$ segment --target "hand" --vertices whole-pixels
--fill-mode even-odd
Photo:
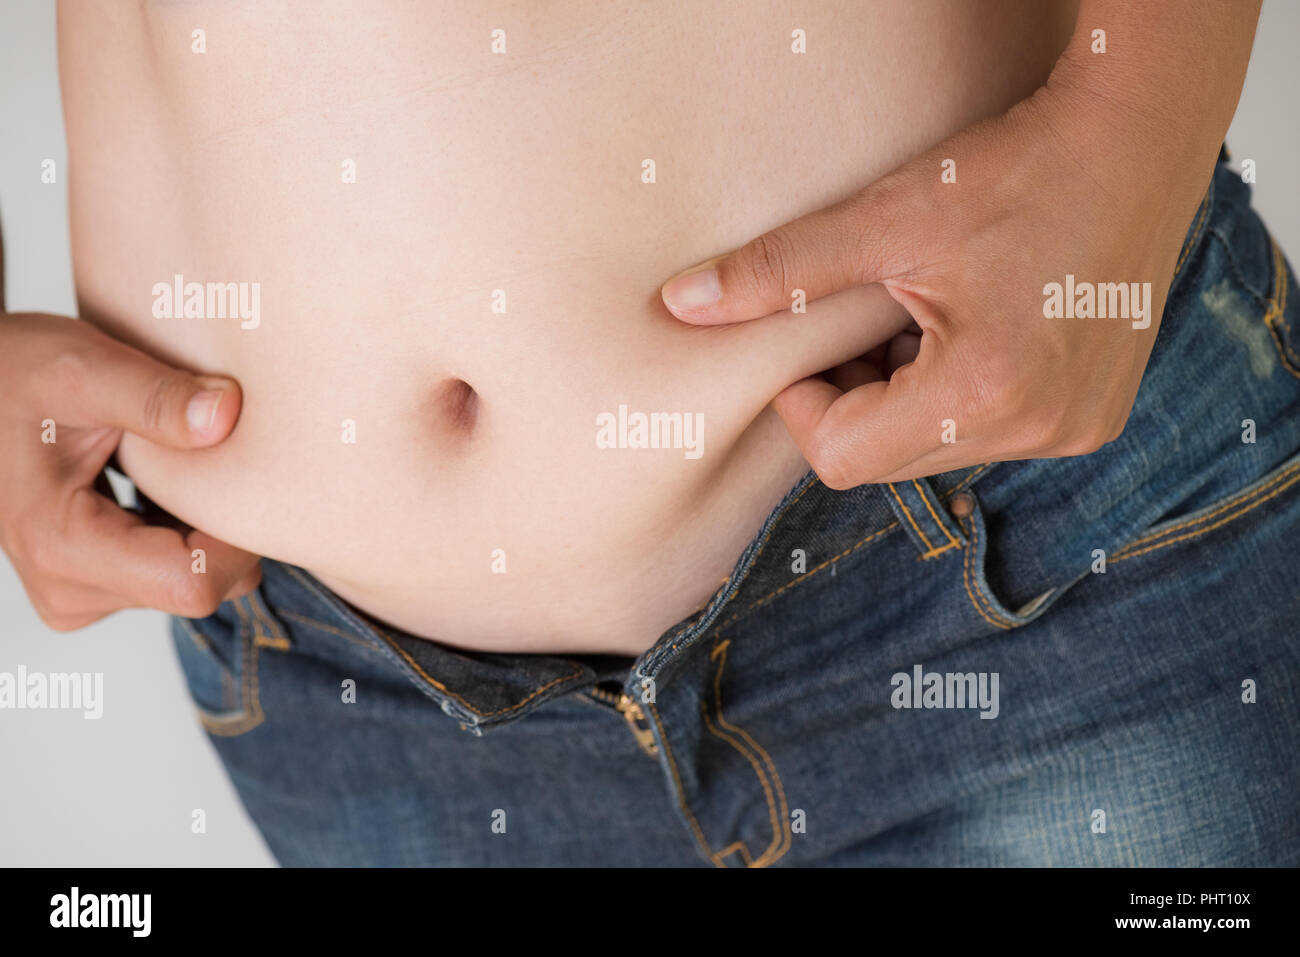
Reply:
[[[788,308],[795,288],[812,300],[853,285],[878,282],[911,314],[920,332],[830,374],[796,382],[775,398],[774,406],[824,484],[841,489],[869,482],[898,481],[991,461],[1090,453],[1122,432],[1150,353],[1185,233],[1212,174],[1214,153],[1181,157],[1176,170],[1149,162],[1140,144],[1165,134],[1175,156],[1180,144],[1161,128],[1161,117],[1112,109],[1101,124],[1088,92],[1060,84],[1043,88],[1005,114],[963,130],[848,199],[764,234],[736,251],[686,272],[664,284],[663,302],[683,322],[710,324],[745,321]],[[1066,284],[1068,274],[1080,283],[1150,283],[1148,298],[1129,302],[1127,315],[1111,318],[1046,318],[1047,284]],[[954,161],[955,182],[942,182],[947,160]]]
[[[0,313],[0,449],[0,546],[11,559],[38,614],[52,629],[67,630],[82,627],[126,606],[150,607],[189,617],[206,617],[224,600],[249,592],[260,580],[259,558],[197,531],[152,526],[93,489],[125,430],[172,448],[195,449],[219,444],[232,430],[241,408],[241,390],[232,380],[195,376],[169,367],[109,337],[83,321],[49,315]],[[205,550],[206,573],[192,572],[193,549]]]

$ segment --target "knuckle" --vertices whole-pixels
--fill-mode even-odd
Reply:
[[[986,392],[990,410],[999,414],[1017,416],[1028,416],[1034,418],[1050,418],[1052,413],[1050,409],[1035,408],[1027,403],[1028,390],[1024,379],[1013,366],[997,372],[997,379],[988,385]]]
[[[892,206],[893,187],[879,181],[848,201],[847,207],[851,215],[845,217],[841,247],[850,260],[844,265],[861,281],[870,276],[880,275],[889,271],[885,261],[887,246],[882,240],[882,236],[897,237],[910,236],[912,231],[895,228],[888,211]]]
[[[1110,440],[1111,429],[1107,426],[1101,425],[1091,425],[1075,433],[1058,444],[1065,455],[1074,456],[1088,455],[1097,451]]]
[[[87,380],[91,371],[91,361],[82,349],[68,348],[60,351],[51,358],[38,373],[39,380],[43,380],[46,388],[51,389],[63,395],[77,396],[83,394]]]
[[[1131,406],[1130,409],[1125,411],[1123,415],[1117,416],[1111,425],[1106,431],[1103,443],[1111,442],[1120,438],[1126,429],[1128,420],[1131,412]]]
[[[786,236],[779,232],[768,232],[751,241],[742,260],[744,264],[738,278],[752,292],[779,288],[783,293],[789,293],[790,289],[788,282],[794,258],[792,246]]]
[[[185,385],[177,376],[162,376],[153,382],[148,391],[142,412],[142,421],[145,428],[151,432],[160,431],[167,426],[170,413],[182,396]]]
[[[1036,405],[1028,398],[1032,391],[1026,387],[1023,377],[1009,367],[996,367],[984,371],[974,389],[974,396],[969,405],[971,421],[990,436],[997,435],[1007,440],[1011,451],[1028,453],[1045,449],[1058,439],[1062,415],[1053,405]]]
[[[980,418],[1014,418],[1022,415],[1025,393],[1022,371],[1013,357],[1000,350],[984,350],[977,361],[966,366],[967,386],[972,409]]]
[[[1070,434],[1065,422],[1063,413],[1055,409],[1046,409],[1022,416],[1022,420],[1019,432],[1019,441],[1022,447],[1028,450],[1040,452],[1059,448],[1063,442],[1067,442]]]
[[[986,406],[981,421],[987,434],[1000,436],[1006,451],[1020,457],[1031,458],[1046,454],[1064,437],[1064,416],[1060,409],[1050,404],[1033,405],[1024,394],[1007,396],[1003,402]]]

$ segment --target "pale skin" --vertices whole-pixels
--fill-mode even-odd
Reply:
[[[798,382],[778,395],[775,405],[810,463],[834,487],[935,472],[994,459],[1086,452],[1122,426],[1156,332],[1043,322],[1041,282],[1072,272],[1168,285],[1184,231],[1202,194],[1240,87],[1259,5],[1173,4],[1169,11],[1145,8],[1138,23],[1122,4],[1085,3],[1074,45],[1046,86],[1003,116],[972,126],[867,187],[858,197],[779,229],[718,262],[721,298],[711,306],[673,310],[687,322],[732,323],[787,310],[795,285],[815,300],[841,288],[877,283],[911,312],[918,329],[832,372],[832,384],[805,375],[854,353],[846,352],[820,364],[811,345]],[[125,432],[167,449],[219,447],[241,414],[241,392],[229,379],[215,415],[196,431],[186,425],[189,400],[217,383],[175,370],[81,323],[59,317],[18,314],[0,318],[0,416],[10,454],[0,469],[0,544],[16,565],[39,613],[53,628],[78,628],[123,607],[144,606],[197,617],[257,584],[257,557],[195,531],[153,528],[94,491],[95,479]],[[1143,41],[1089,60],[1088,25],[1097,20]],[[829,339],[852,340],[843,311],[812,309],[789,321],[835,324]],[[57,420],[60,440],[53,448],[31,441],[42,418]],[[939,422],[956,420],[958,444],[941,447]],[[957,160],[958,184],[940,184],[940,160]],[[207,575],[190,574],[193,549],[205,548]],[[998,168],[997,193],[980,184],[980,169]],[[1042,417],[1044,408],[1069,413],[1059,422]],[[1010,355],[1009,335],[1025,344]]]
[[[3,250],[0,246],[0,380],[7,384],[0,406],[0,444],[7,450],[0,476],[0,545],[13,563],[38,614],[50,628],[73,631],[125,607],[148,607],[188,616],[208,615],[223,601],[248,593],[261,580],[258,558],[195,530],[151,526],[95,490],[96,480],[126,431],[171,448],[190,449],[215,445],[229,435],[239,415],[241,396],[237,382],[215,377],[199,377],[169,367],[103,334],[87,323],[60,316],[4,312]],[[53,443],[32,443],[32,426],[53,419]],[[190,574],[195,549],[204,550],[207,574]]]
[[[800,288],[812,299],[852,287],[879,282],[920,327],[825,377],[806,378],[778,394],[773,405],[823,482],[836,489],[909,479],[987,462],[1091,453],[1122,432],[1148,360],[1187,227],[1203,195],[1244,81],[1260,4],[1177,0],[1137,5],[1118,0],[1084,0],[1070,44],[1045,85],[1004,115],[970,126],[842,202],[763,234],[740,249],[671,278],[661,290],[666,307],[686,323],[723,325],[765,316],[789,302],[790,290]],[[1068,273],[1153,284],[1150,328],[1139,330],[1118,321],[1045,321],[1041,286]],[[1096,54],[1092,30],[1100,23],[1127,42]],[[956,184],[941,183],[941,163],[955,159]],[[954,425],[956,441],[944,441],[945,422]]]

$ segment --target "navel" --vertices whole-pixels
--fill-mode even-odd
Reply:
[[[449,432],[460,435],[469,435],[473,430],[477,419],[479,398],[477,393],[469,383],[461,379],[447,379],[437,385],[433,397],[434,411],[438,419]]]

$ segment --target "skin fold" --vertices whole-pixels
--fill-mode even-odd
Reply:
[[[799,381],[773,403],[823,481],[835,488],[918,477],[990,461],[1085,454],[1121,434],[1150,354],[1185,232],[1206,189],[1241,90],[1259,11],[1259,3],[1165,2],[1138,6],[1106,0],[1084,0],[1071,41],[1044,87],[1006,113],[962,130],[848,199],[764,234],[735,252],[673,278],[663,288],[664,302],[684,321],[708,326],[766,315],[792,285],[825,294],[878,282],[910,313],[922,330],[914,362],[888,378],[882,374]],[[1153,296],[1142,318],[1043,322],[1045,285],[1075,275],[1147,287]],[[945,167],[970,173],[944,182],[934,172]]]
[[[421,636],[490,650],[638,652],[709,597],[771,508],[810,463],[835,487],[1007,457],[1086,451],[1121,427],[1153,337],[1031,324],[1043,282],[1071,272],[1164,285],[1238,93],[1254,21],[1191,3],[1142,18],[1108,2],[1085,3],[1077,28],[1070,4],[827,3],[809,11],[684,3],[635,11],[496,4],[466,12],[375,2],[361,19],[347,3],[203,9],[204,51],[195,53],[190,5],[60,4],[60,64],[70,155],[71,224],[80,314],[118,344],[76,337],[73,353],[110,357],[99,392],[148,411],[94,417],[75,405],[86,434],[61,489],[28,505],[61,515],[64,532],[123,521],[87,488],[108,453],[167,511],[220,546],[221,588],[182,586],[175,566],[118,561],[137,575],[93,584],[101,605],[159,604],[137,582],[151,576],[193,612],[251,579],[246,563],[258,553],[303,565],[359,608]],[[598,448],[597,417],[620,408],[703,416],[705,453]],[[158,316],[152,290],[179,274],[200,282],[259,284],[260,322]],[[675,309],[662,277],[732,250],[719,264],[719,300],[702,310]],[[202,438],[175,436],[194,385],[237,380],[240,393]],[[167,389],[113,385],[141,356],[180,370]],[[3,332],[30,354],[66,366],[55,339],[13,322]],[[42,576],[83,584],[86,573],[43,549]],[[1107,23],[1115,52],[1094,59],[1087,47],[1092,21]],[[39,540],[11,508],[4,543]],[[938,422],[958,421],[957,445],[935,448]],[[9,400],[15,409],[42,405],[36,385]],[[957,189],[938,179],[945,158],[957,160]],[[489,52],[495,28],[506,30],[508,53]],[[806,314],[789,310],[796,287],[810,298]],[[808,53],[791,51],[792,29],[805,30]],[[96,614],[89,598],[68,622]]]
[[[522,3],[461,12],[422,5],[374,3],[360,19],[347,4],[205,10],[206,53],[192,52],[192,9],[62,4],[59,51],[69,140],[73,248],[81,315],[117,338],[180,368],[237,379],[244,397],[238,425],[226,441],[203,451],[175,451],[127,434],[117,455],[140,489],[181,520],[243,550],[301,564],[362,610],[414,633],[456,645],[497,649],[639,651],[708,598],[776,502],[808,467],[769,403],[790,384],[864,355],[909,325],[909,317],[880,287],[850,289],[797,315],[784,308],[745,326],[695,329],[673,318],[655,292],[664,275],[851,191],[956,129],[1008,107],[1044,81],[1069,31],[1069,11],[998,2],[955,14],[949,4],[831,4],[805,11],[690,4],[632,10],[561,8],[540,18]],[[261,323],[154,317],[149,290],[179,273],[196,281],[260,283]],[[704,455],[690,460],[678,449],[598,449],[596,417],[620,407],[703,416]],[[474,390],[472,421],[453,400],[461,382]],[[808,55],[790,50],[795,26],[817,41]],[[507,54],[490,53],[490,32],[506,29]],[[344,160],[355,162],[356,183],[343,182]],[[495,290],[505,293],[505,313],[491,311]],[[647,157],[655,162],[654,183],[642,181]]]

